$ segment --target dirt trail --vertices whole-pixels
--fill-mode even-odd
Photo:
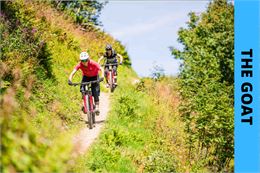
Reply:
[[[109,100],[109,94],[107,93],[101,93],[100,96],[100,115],[98,116],[96,116],[96,123],[94,128],[93,129],[89,129],[86,123],[86,127],[81,130],[80,131],[73,139],[73,141],[75,148],[75,154],[78,155],[84,154],[89,147],[99,135],[101,129],[105,123],[107,115],[108,114],[110,101]],[[82,114],[85,121],[86,119],[87,121],[87,117]]]

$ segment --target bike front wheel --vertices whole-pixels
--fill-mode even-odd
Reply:
[[[93,116],[91,112],[89,112],[87,113],[88,119],[89,130],[90,129],[94,128],[93,127]]]
[[[110,70],[110,76],[109,80],[110,92],[112,93],[114,91],[114,87],[113,76],[112,77],[113,74]]]
[[[96,113],[92,112],[92,118],[93,124],[97,123],[95,121],[95,114]]]

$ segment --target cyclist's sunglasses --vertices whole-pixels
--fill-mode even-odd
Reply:
[[[89,60],[81,60],[81,62],[87,62]]]

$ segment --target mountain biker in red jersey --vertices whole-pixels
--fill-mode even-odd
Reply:
[[[103,71],[100,67],[99,64],[92,60],[90,60],[90,58],[87,52],[84,51],[80,53],[80,62],[76,65],[74,69],[71,73],[69,77],[68,84],[71,85],[72,85],[72,80],[75,73],[80,69],[82,72],[82,83],[84,82],[88,82],[98,80],[99,76],[98,74],[101,69],[101,75],[103,78]],[[91,88],[92,94],[94,98],[95,104],[95,112],[99,113],[99,103],[100,87],[99,83],[93,83],[92,85],[91,83]],[[80,87],[80,92],[82,92],[86,89],[85,88],[82,84]],[[83,104],[84,106],[84,101]]]
[[[108,70],[109,67],[106,64],[115,64],[119,61],[117,61],[117,57],[121,58],[120,59],[120,65],[122,65],[123,57],[114,50],[110,44],[107,44],[105,48],[106,51],[102,57],[101,55],[101,57],[98,61],[99,65],[100,63],[100,61],[105,58],[105,71],[104,69],[105,73],[105,77],[107,76]],[[117,66],[119,65],[114,65],[112,66],[114,73],[114,77],[115,83],[113,84],[117,85]],[[109,86],[108,84],[108,80],[106,77],[107,87]]]

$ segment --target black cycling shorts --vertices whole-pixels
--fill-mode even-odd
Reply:
[[[115,74],[116,76],[117,74],[117,65],[113,65],[112,68]],[[109,70],[109,66],[106,66],[105,64],[105,74],[107,74]]]
[[[109,69],[109,65],[106,64],[117,64],[118,63],[117,60],[117,59],[109,63],[107,61],[104,68],[105,74],[106,77],[106,73],[107,75]],[[117,69],[118,65],[112,65],[112,68],[115,74],[116,76],[117,74]]]
[[[94,101],[97,102],[99,101],[100,91],[100,87],[99,83],[95,83],[91,84],[91,86],[92,96],[94,97]],[[97,76],[91,77],[83,76],[82,80],[82,84],[83,82],[88,82],[97,80],[100,78]],[[80,87],[80,92],[81,92],[85,91],[85,87],[82,85]]]

